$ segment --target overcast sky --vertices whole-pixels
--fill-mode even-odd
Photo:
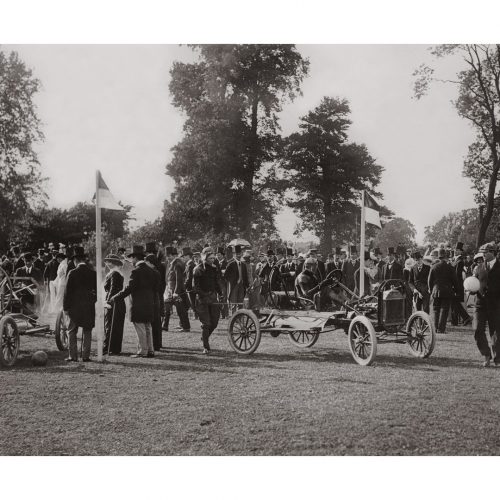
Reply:
[[[43,88],[37,100],[46,140],[39,148],[43,174],[49,178],[47,186],[50,206],[69,207],[78,201],[91,200],[94,190],[94,170],[99,169],[116,198],[133,206],[138,223],[155,219],[161,212],[163,201],[173,191],[173,182],[165,173],[165,166],[171,157],[170,149],[182,138],[183,116],[172,105],[168,90],[169,70],[174,60],[191,61],[194,56],[189,48],[167,45],[2,45],[3,51],[16,50],[42,82]],[[380,190],[384,196],[383,202],[399,216],[409,219],[418,229],[418,241],[423,239],[425,226],[431,225],[448,212],[474,207],[469,181],[461,176],[463,160],[474,134],[467,122],[459,118],[450,102],[456,96],[453,86],[435,86],[427,97],[419,101],[412,99],[412,72],[422,63],[432,59],[425,45],[298,45],[301,54],[310,59],[310,75],[302,84],[303,95],[285,106],[281,118],[283,133],[287,135],[296,129],[299,118],[318,105],[323,96],[348,98],[352,112],[351,140],[366,143],[370,152],[385,169]],[[284,211],[277,220],[283,237],[291,239],[296,218],[290,211]],[[458,67],[456,61],[441,60],[439,64],[451,75]]]

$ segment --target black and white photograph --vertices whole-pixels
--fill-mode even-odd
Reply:
[[[113,461],[78,471],[77,457],[135,457],[137,481],[151,483],[162,496],[162,478],[144,457],[155,457],[161,469],[189,456],[193,483],[199,470],[210,467],[209,498],[226,498],[215,486],[223,483],[218,457],[253,457],[265,469],[266,459],[282,457],[276,474],[291,490],[304,462],[310,478],[315,470],[306,457],[332,457],[359,482],[364,466],[377,463],[378,475],[391,476],[391,464],[402,466],[405,489],[422,475],[433,457],[495,457],[499,456],[500,304],[500,46],[492,36],[432,36],[412,43],[400,38],[318,43],[310,26],[308,39],[296,33],[236,38],[233,17],[230,36],[190,32],[167,40],[149,38],[146,31],[131,40],[110,37],[75,41],[66,26],[60,38],[0,35],[0,455],[13,459],[64,460],[68,495],[75,480],[84,494],[95,496],[92,469],[99,466],[108,487],[136,482]],[[252,460],[228,470],[235,489],[253,486]],[[54,494],[57,472],[43,480],[49,496]],[[190,498],[182,488],[172,498]],[[92,26],[77,27],[91,38]],[[393,461],[384,469],[379,457]]]

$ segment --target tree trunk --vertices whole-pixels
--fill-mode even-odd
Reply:
[[[494,165],[493,170],[490,177],[488,191],[487,200],[485,209],[483,217],[480,223],[477,240],[477,247],[479,248],[485,241],[487,232],[493,213],[497,180],[499,170],[500,166],[500,159],[497,159]]]

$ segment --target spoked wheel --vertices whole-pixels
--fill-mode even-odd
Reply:
[[[13,291],[12,293],[13,286],[11,281],[8,275],[2,267],[0,267],[0,315],[2,315],[9,309],[13,296]]]
[[[435,346],[436,336],[434,326],[428,314],[422,311],[418,311],[411,315],[408,321],[406,330],[407,334],[407,341],[412,355],[421,358],[426,358],[432,353]]]
[[[243,354],[248,355],[253,353],[259,346],[261,338],[261,333],[259,320],[253,311],[245,309],[240,309],[230,319],[228,330],[228,337],[230,346],[239,354]]]
[[[369,319],[364,316],[355,316],[350,324],[348,332],[349,347],[354,360],[359,364],[365,366],[370,365],[376,357],[377,343],[376,333],[372,324]]]
[[[317,341],[319,337],[319,332],[313,332],[306,330],[302,331],[293,331],[288,334],[288,337],[291,343],[296,346],[302,348],[309,348],[313,346]]]
[[[5,366],[13,366],[17,359],[19,351],[20,341],[19,332],[15,322],[10,316],[4,316],[0,321],[0,365]]]
[[[67,317],[64,313],[64,311],[60,311],[56,319],[54,334],[55,334],[56,345],[60,351],[64,351],[68,349],[68,344],[69,340],[68,331],[69,322]]]

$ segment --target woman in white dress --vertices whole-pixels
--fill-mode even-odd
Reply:
[[[56,280],[54,282],[56,290],[56,297],[54,305],[54,312],[58,312],[63,309],[63,299],[66,286],[66,280],[68,265],[68,254],[66,253],[65,257],[60,263],[58,267]]]

